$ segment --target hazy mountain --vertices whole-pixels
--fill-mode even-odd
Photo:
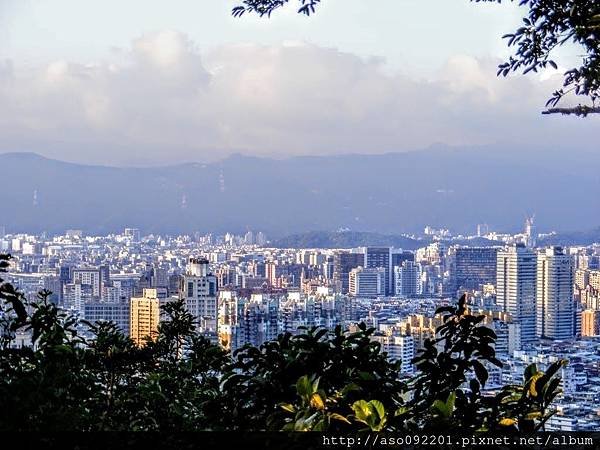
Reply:
[[[520,229],[527,214],[535,213],[538,230],[586,230],[600,223],[600,152],[547,151],[508,149],[493,147],[458,149],[438,147],[422,151],[369,156],[302,157],[279,160],[236,155],[217,163],[207,164],[194,163],[154,168],[121,168],[80,165],[51,160],[29,153],[0,154],[0,174],[3,183],[0,192],[0,222],[8,231],[61,232],[68,228],[81,228],[91,233],[104,233],[121,230],[124,226],[138,226],[144,233],[157,232],[225,231],[264,230],[271,236],[283,236],[308,230],[332,230],[343,228],[384,233],[416,232],[426,225],[447,227],[456,232],[473,232],[477,223],[486,222],[494,230],[513,231]]]

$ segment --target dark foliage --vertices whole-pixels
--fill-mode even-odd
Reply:
[[[465,296],[463,296],[456,307],[441,308],[437,312],[446,314],[444,323],[438,330],[439,338],[426,340],[424,348],[413,361],[420,372],[413,381],[414,396],[410,403],[411,416],[408,422],[417,429],[436,423],[430,417],[432,406],[452,398],[456,409],[453,419],[465,430],[481,428],[486,417],[482,410],[481,388],[485,386],[488,378],[488,372],[484,364],[489,363],[501,367],[502,363],[495,358],[494,344],[496,336],[492,329],[480,325],[485,316],[474,316],[467,313]],[[476,375],[469,379],[468,374]],[[445,425],[440,420],[440,426]],[[437,349],[441,343],[441,350]]]
[[[293,403],[297,395],[297,382],[304,374],[320,381],[319,387],[327,397],[332,396],[338,391],[346,390],[345,404],[349,409],[353,402],[366,396],[378,399],[391,409],[399,404],[403,385],[398,379],[399,363],[388,361],[386,355],[380,351],[380,344],[369,339],[375,329],[367,329],[362,323],[356,332],[343,332],[339,325],[334,332],[313,328],[295,336],[288,333],[279,336],[277,340],[265,343],[258,348],[247,346],[236,352],[231,370],[224,377],[223,384],[224,404],[228,421],[226,427],[261,429],[281,429],[284,422],[284,414],[279,405]]]
[[[247,12],[255,13],[261,16],[266,16],[270,17],[275,10],[286,5],[290,0],[243,0],[242,4],[233,8],[232,13],[234,17],[240,17]],[[321,0],[298,0],[299,8],[298,13],[309,15],[315,12],[316,8]]]
[[[558,1],[536,0],[519,0],[519,4],[528,8],[528,14],[523,19],[523,25],[513,33],[504,36],[508,41],[508,45],[515,48],[515,55],[500,66],[498,74],[505,76],[512,72],[519,71],[525,73],[536,72],[549,66],[555,69],[559,67],[552,57],[555,50],[568,43],[576,45],[583,53],[581,65],[567,70],[564,75],[563,88],[553,93],[546,106],[551,107],[546,113],[553,112],[583,116],[592,113],[600,113],[600,108],[595,106],[600,96],[600,3],[596,0],[564,0]],[[574,108],[556,108],[559,102],[569,93],[588,98],[593,105],[580,105]],[[475,0],[476,2],[493,1],[500,3],[500,0]]]

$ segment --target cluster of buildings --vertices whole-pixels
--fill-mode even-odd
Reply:
[[[402,360],[401,375],[410,376],[415,369],[410,362],[426,339],[433,337],[443,318],[435,315],[436,308],[454,303],[458,295],[466,292],[471,310],[485,316],[483,324],[497,332],[496,352],[504,367],[489,367],[490,377],[487,388],[493,390],[506,383],[521,382],[524,368],[534,361],[542,370],[560,357],[571,361],[561,372],[563,393],[558,400],[559,413],[547,424],[550,430],[588,430],[600,427],[600,245],[563,247],[538,247],[533,219],[528,220],[524,234],[502,235],[491,233],[486,225],[478,225],[477,236],[496,236],[503,243],[493,246],[457,245],[447,230],[427,229],[423,247],[411,251],[387,247],[363,247],[351,249],[270,249],[264,233],[248,232],[244,235],[142,236],[139,230],[130,227],[118,235],[86,236],[79,230],[69,230],[62,236],[0,235],[0,252],[9,252],[15,257],[6,278],[32,299],[42,289],[52,290],[51,300],[86,321],[112,320],[139,345],[156,336],[162,316],[161,305],[179,298],[196,318],[197,329],[212,341],[233,352],[246,344],[258,345],[285,332],[296,333],[303,327],[351,328],[362,322],[377,329],[373,336],[390,358]],[[27,344],[27,335],[22,335],[18,343]]]

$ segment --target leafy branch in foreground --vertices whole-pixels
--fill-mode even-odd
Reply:
[[[232,10],[233,17],[240,17],[246,13],[255,13],[262,17],[262,16],[268,16],[269,18],[274,11],[286,5],[290,0],[243,0],[241,5],[236,6]],[[299,4],[298,13],[309,15],[315,12],[316,8],[321,1],[322,0],[297,0]]]
[[[492,330],[481,325],[484,317],[471,315],[467,310],[466,299],[464,295],[455,307],[443,307],[436,312],[444,315],[444,324],[437,329],[436,338],[426,341],[425,347],[413,361],[418,371],[416,376],[406,380],[392,405],[385,396],[362,390],[351,383],[331,393],[316,389],[314,376],[306,375],[297,381],[297,402],[282,404],[281,409],[295,415],[287,418],[287,429],[300,430],[322,430],[326,427],[340,431],[357,431],[440,432],[450,429],[457,429],[469,433],[492,431],[516,431],[529,432],[542,429],[553,413],[551,403],[560,392],[559,387],[560,379],[556,376],[565,361],[559,361],[551,365],[544,374],[533,365],[529,366],[524,372],[524,384],[504,386],[496,395],[486,394],[482,391],[488,379],[488,363],[497,366],[503,365],[495,357],[494,344],[497,337]],[[361,399],[350,398],[349,392],[358,393]],[[319,402],[309,401],[317,395]]]
[[[499,66],[498,75],[506,76],[513,72],[521,72],[525,74],[548,68],[558,69],[558,65],[554,58],[555,50],[568,44],[573,45],[581,51],[581,64],[577,67],[569,68],[564,74],[563,86],[552,94],[547,102],[544,114],[554,114],[573,115],[583,117],[600,112],[600,107],[596,105],[600,97],[600,3],[596,0],[564,0],[558,1],[536,0],[505,0],[517,3],[528,10],[522,20],[523,25],[513,32],[504,36],[509,46],[516,49],[508,61]],[[243,0],[240,5],[233,8],[232,14],[237,17],[250,13],[270,17],[273,12],[287,5],[291,0]],[[321,0],[297,0],[298,12],[308,16],[315,12]],[[591,104],[585,105],[558,107],[561,100],[565,99],[571,94],[587,99]],[[469,0],[476,3],[492,2],[501,4],[503,0]]]
[[[600,97],[600,3],[596,0],[565,0],[559,1],[533,0],[519,0],[519,5],[528,7],[528,14],[522,19],[523,25],[514,32],[504,36],[509,46],[515,48],[515,54],[506,62],[500,65],[498,74],[505,76],[512,72],[520,71],[525,74],[549,67],[557,69],[558,65],[553,59],[554,51],[567,44],[572,44],[583,51],[581,65],[567,70],[564,74],[563,87],[553,93],[546,105],[549,109],[543,112],[547,114],[571,114],[584,117],[593,113],[600,113],[600,108],[595,105]],[[584,97],[591,101],[591,105],[557,108],[557,104],[569,94]],[[473,0],[479,2],[501,1],[499,0]]]

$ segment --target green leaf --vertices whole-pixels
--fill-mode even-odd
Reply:
[[[399,416],[403,415],[410,411],[406,406],[401,406],[395,411],[394,416],[398,417]]]
[[[384,404],[377,400],[371,400],[369,403],[375,410],[380,418],[384,418],[386,414]]]
[[[293,413],[296,411],[294,405],[290,404],[281,404],[280,407],[286,411],[291,412],[289,413]]]
[[[360,391],[361,389],[358,385],[354,383],[350,383],[343,388],[341,392],[342,396],[346,396],[349,393],[355,391]]]
[[[298,379],[296,384],[296,388],[298,395],[304,398],[308,399],[313,391],[312,389],[313,385],[308,376],[305,375]]]
[[[358,400],[353,403],[352,408],[356,417],[360,421],[365,422],[370,413],[369,408],[368,402],[364,400]]]
[[[348,424],[351,424],[351,422],[345,417],[337,413],[331,413],[330,416],[330,418],[336,420],[344,422]]]

